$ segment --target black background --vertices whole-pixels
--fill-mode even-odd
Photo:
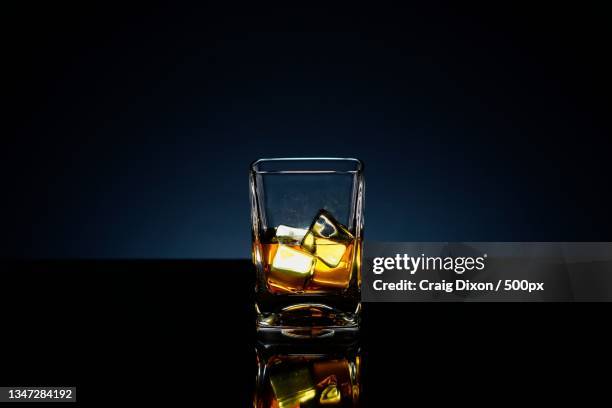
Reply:
[[[318,6],[211,5],[11,2],[3,6],[2,21],[5,112],[0,168],[2,185],[1,276],[2,343],[1,374],[5,385],[76,385],[81,404],[109,403],[118,397],[138,402],[176,399],[198,405],[250,406],[255,374],[251,268],[248,261],[163,260],[159,258],[247,258],[249,251],[249,214],[245,172],[250,161],[265,156],[358,156],[367,163],[366,239],[389,241],[610,241],[609,148],[609,15],[596,3],[537,2],[490,4],[361,5],[353,3]],[[363,402],[368,406],[452,403],[521,404],[563,402],[590,406],[605,393],[609,356],[608,312],[595,304],[365,304],[362,330]],[[38,260],[34,258],[109,258],[105,260]]]
[[[10,3],[3,13],[5,81],[8,100],[0,172],[4,189],[0,254],[8,256],[71,258],[248,258],[250,251],[247,169],[250,162],[262,157],[313,156],[359,157],[366,163],[366,239],[383,241],[610,241],[609,136],[610,63],[607,57],[611,33],[606,11],[595,2],[426,3],[302,5],[131,3]]]
[[[4,263],[3,288],[0,306],[4,312],[3,327],[2,382],[8,385],[77,385],[80,405],[115,405],[119,399],[135,404],[165,402],[223,406],[251,406],[255,382],[255,335],[252,302],[254,275],[249,261],[25,261]],[[476,404],[576,403],[589,405],[608,395],[606,370],[610,363],[608,309],[596,304],[483,304],[384,303],[365,304],[360,338],[362,362],[362,404],[369,407],[448,403]],[[227,274],[240,276],[228,283]]]

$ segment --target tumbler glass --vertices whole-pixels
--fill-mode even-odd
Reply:
[[[252,256],[256,271],[256,287],[255,302],[258,331],[279,331],[285,335],[296,336],[328,335],[358,329],[360,314],[361,256],[364,191],[363,166],[361,160],[350,158],[278,158],[257,160],[251,165],[250,186],[252,225]]]

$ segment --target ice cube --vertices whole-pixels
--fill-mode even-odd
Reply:
[[[308,367],[303,367],[295,369],[272,373],[270,376],[270,382],[275,396],[278,403],[279,408],[293,408],[316,397],[316,390],[309,371]]]
[[[353,236],[347,228],[340,223],[327,211],[322,209],[319,212],[310,228],[315,237],[331,239],[335,241],[347,242],[352,240]]]
[[[312,253],[314,253],[316,249],[315,244],[315,237],[313,233],[309,231],[308,231],[306,235],[304,237],[301,243],[301,247]]]
[[[320,405],[334,405],[340,403],[341,399],[341,394],[338,389],[336,384],[329,384],[322,392],[319,401]]]
[[[337,243],[331,240],[323,238],[315,238],[315,256],[321,260],[327,265],[331,267],[337,267],[342,259],[346,251],[347,246],[341,243]]]
[[[312,275],[315,262],[315,257],[307,252],[284,245],[279,245],[273,258],[270,267],[270,277],[273,282],[288,290],[302,290],[307,279]]]
[[[351,262],[343,261],[339,262],[337,266],[332,268],[328,266],[321,260],[317,260],[311,281],[314,285],[324,287],[330,287],[344,289],[348,287],[350,282],[352,273]]]
[[[346,251],[348,245],[354,238],[348,229],[337,221],[330,213],[324,210],[320,210],[313,222],[307,233],[302,240],[301,247],[313,254],[328,266],[333,268],[338,266]]]
[[[295,243],[297,246],[301,242],[308,231],[307,229],[296,228],[283,225],[279,225],[276,229],[276,232],[275,236],[280,243],[289,244]]]
[[[327,360],[315,362],[312,367],[314,383],[324,383],[326,379],[333,377],[338,385],[351,382],[349,362],[345,359],[337,359],[332,360]]]
[[[326,388],[328,385],[333,384],[337,384],[338,381],[337,380],[336,376],[333,374],[325,378],[316,384],[316,387],[319,388]]]

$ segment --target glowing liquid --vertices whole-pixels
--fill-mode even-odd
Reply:
[[[287,245],[276,243],[268,243],[262,244],[254,251],[260,251],[266,284],[270,293],[283,293],[310,294],[334,292],[341,292],[349,287],[353,273],[353,267],[355,256],[355,241],[346,244],[330,242],[328,243],[319,243],[315,255],[310,254],[298,245]],[[328,264],[321,259],[328,259]],[[323,257],[316,256],[323,253]]]

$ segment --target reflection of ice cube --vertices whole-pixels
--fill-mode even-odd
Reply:
[[[298,243],[302,241],[308,230],[299,228],[295,228],[283,225],[279,225],[276,229],[276,233],[275,235],[278,241],[278,242],[287,244],[294,243]]]
[[[270,266],[271,276],[275,282],[282,284],[283,287],[290,288],[297,290],[302,289],[306,280],[311,276],[315,261],[315,257],[306,252],[283,245],[279,245]]]
[[[351,382],[351,378],[349,362],[345,359],[339,360],[327,360],[315,362],[312,368],[314,379],[316,383],[320,383],[329,377],[333,377],[338,385],[345,384],[343,383]]]
[[[348,361],[346,359],[338,360],[334,360],[321,361],[315,362],[312,367],[313,378],[318,387],[323,389],[320,396],[319,405],[331,405],[340,404],[342,397],[342,390],[352,386],[353,381],[351,375]],[[349,395],[350,391],[345,394]]]
[[[338,389],[336,384],[330,384],[322,391],[321,396],[319,402],[322,405],[334,405],[338,404],[341,400],[341,394]]]
[[[278,403],[279,408],[292,408],[310,400],[316,396],[316,391],[309,371],[307,367],[300,368],[270,374],[270,382],[275,396]]]

